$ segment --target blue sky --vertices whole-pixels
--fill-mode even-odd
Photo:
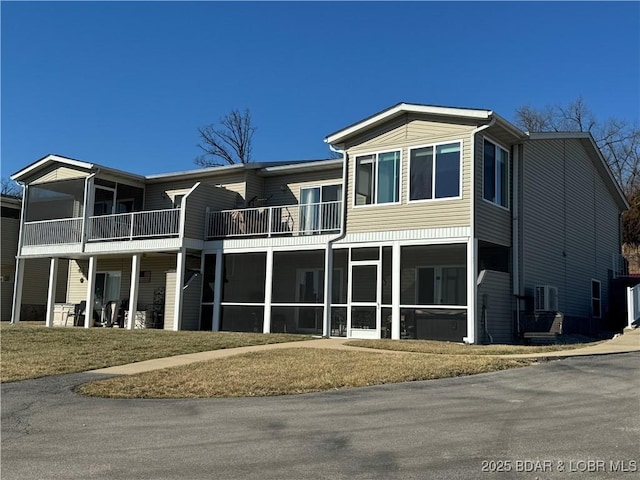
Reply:
[[[324,136],[399,102],[489,108],[511,121],[516,107],[566,103],[581,95],[599,118],[618,117],[640,123],[640,3],[636,2],[497,2],[370,2],[231,2],[1,2],[1,176],[7,176],[50,152],[141,174],[161,173],[196,168],[192,160],[199,154],[197,127],[217,121],[232,108],[250,108],[257,130],[254,137],[254,161],[267,161],[327,158]]]

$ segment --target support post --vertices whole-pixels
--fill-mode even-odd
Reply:
[[[45,325],[48,327],[53,327],[53,322],[56,290],[57,284],[58,262],[58,258],[50,258],[49,280],[48,285],[48,291],[46,311],[46,320]]]
[[[477,256],[477,239],[470,237],[467,243],[467,335],[464,339],[465,342],[471,344],[477,343],[479,338],[479,325],[480,321],[477,317],[477,264],[476,260]]]
[[[128,317],[126,328],[130,330],[134,328],[137,312],[139,285],[141,255],[140,253],[132,255],[131,276]]]
[[[89,264],[87,284],[85,319],[85,328],[89,328],[93,326],[94,319],[93,318],[94,309],[95,287],[96,277],[97,259],[94,255],[89,258]]]
[[[401,315],[400,310],[401,284],[401,248],[398,242],[394,242],[392,246],[392,314],[391,337],[392,339],[397,340],[401,338]]]
[[[265,285],[264,317],[263,326],[263,333],[270,333],[271,329],[271,312],[272,290],[273,262],[273,249],[269,248],[266,253],[266,262]]]
[[[11,323],[15,325],[19,324],[20,318],[22,297],[22,293],[24,274],[24,268],[25,260],[20,258],[16,258],[16,264],[14,290],[12,309]]]
[[[183,247],[177,254],[176,271],[176,275],[174,315],[173,330],[176,331],[180,330],[182,320],[183,298],[183,292],[185,272],[186,251]]]

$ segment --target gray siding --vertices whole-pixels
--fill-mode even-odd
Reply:
[[[475,141],[475,174],[476,178],[475,187],[475,237],[481,240],[505,246],[511,246],[511,211],[484,200],[484,173],[483,175],[484,164],[483,160],[484,154],[484,140],[485,136],[478,134]],[[511,161],[513,165],[513,155],[509,145],[505,145],[498,142],[493,138],[487,136],[487,139],[510,151]],[[510,189],[509,195],[510,207],[513,203],[511,181],[509,185]],[[510,178],[512,178],[513,170],[512,165],[510,165]]]
[[[15,265],[15,257],[17,253],[18,238],[20,226],[20,220],[1,217],[1,226],[0,230],[2,235],[1,244],[2,245],[1,252],[1,257],[0,264],[4,266],[7,265]]]
[[[483,310],[483,304],[486,308],[484,311],[484,316],[486,332],[480,332],[481,338],[486,342],[490,342],[489,335],[492,337],[492,343],[512,343],[514,338],[513,299],[511,292],[511,275],[507,273],[486,270],[483,282],[478,289],[478,317],[482,320]]]
[[[526,294],[533,295],[535,285],[550,284],[558,287],[559,309],[564,315],[588,319],[591,315],[591,279],[600,280],[602,289],[602,310],[604,315],[607,310],[609,272],[612,254],[619,252],[618,219],[619,211],[604,182],[583,148],[579,140],[566,139],[528,141],[524,148],[524,184],[522,212],[523,234],[523,281]]]

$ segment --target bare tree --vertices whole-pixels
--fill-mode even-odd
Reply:
[[[0,194],[15,197],[22,197],[22,190],[18,184],[17,184],[9,178],[3,176],[0,181]]]
[[[249,163],[251,159],[253,135],[256,129],[252,124],[250,112],[247,108],[244,112],[234,109],[220,119],[219,125],[213,124],[198,128],[200,139],[198,146],[204,153],[194,160],[196,164],[204,167],[226,165],[231,165],[239,163]]]
[[[529,132],[560,131],[573,131],[590,132],[593,136],[614,175],[625,193],[628,197],[640,187],[640,130],[637,125],[633,125],[625,120],[613,117],[603,122],[598,120],[581,97],[566,105],[554,105],[538,109],[528,106],[524,106],[517,109],[515,115],[515,123],[521,128]]]

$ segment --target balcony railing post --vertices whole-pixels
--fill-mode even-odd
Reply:
[[[133,240],[134,224],[134,214],[132,211],[130,214],[130,231],[129,240]]]
[[[268,237],[270,238],[272,235],[272,225],[273,211],[273,207],[268,207],[268,224],[267,228],[268,232]]]

